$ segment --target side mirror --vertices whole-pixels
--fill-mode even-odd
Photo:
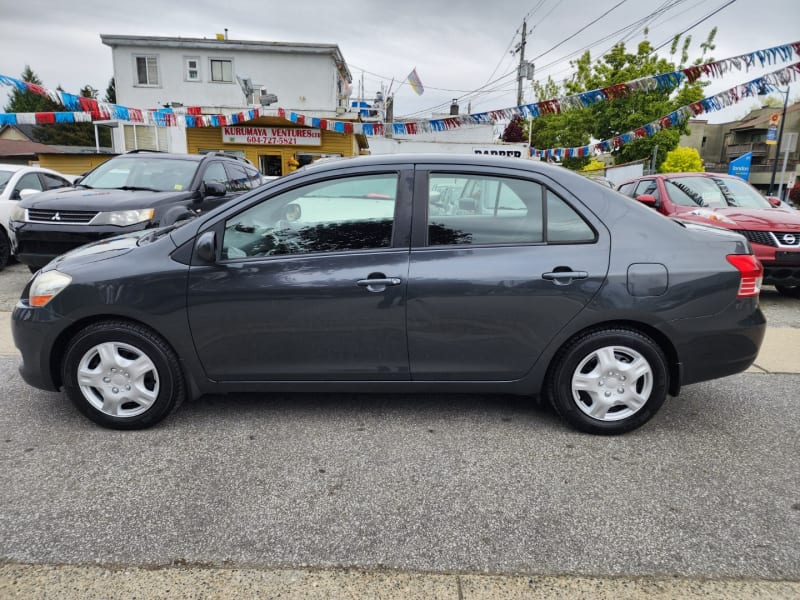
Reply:
[[[202,261],[208,263],[212,263],[216,262],[216,234],[212,231],[206,231],[198,237],[195,243],[195,255]]]
[[[658,204],[657,199],[653,195],[647,194],[636,196],[636,200],[652,208],[657,208]]]
[[[18,199],[23,200],[28,197],[32,196],[41,192],[41,190],[29,189],[24,189],[18,192]]]
[[[780,207],[781,205],[781,201],[778,197],[772,196],[767,196],[766,198],[770,204],[774,207]]]
[[[201,197],[221,197],[226,195],[226,188],[225,184],[218,182],[208,182],[203,184],[203,192]]]

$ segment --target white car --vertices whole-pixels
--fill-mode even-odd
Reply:
[[[4,268],[10,259],[11,247],[9,220],[12,209],[21,198],[35,192],[70,186],[72,185],[68,177],[49,169],[10,164],[0,164],[0,271]]]

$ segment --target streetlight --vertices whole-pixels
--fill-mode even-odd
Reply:
[[[785,97],[783,105],[781,121],[779,131],[775,156],[772,171],[770,183],[767,195],[772,196],[776,176],[777,166],[779,160],[781,149],[782,139],[784,128],[789,92],[789,88],[788,84],[785,93]],[[777,89],[780,93],[783,90]]]

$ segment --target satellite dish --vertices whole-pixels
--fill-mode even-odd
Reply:
[[[241,88],[244,95],[248,98],[252,97],[254,90],[253,86],[252,81],[249,76],[243,75],[238,75],[237,73],[236,78]]]

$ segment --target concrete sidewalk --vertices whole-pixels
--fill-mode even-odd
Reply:
[[[333,569],[274,569],[194,567],[111,567],[74,565],[36,565],[4,564],[0,567],[0,598],[55,598],[84,600],[121,598],[196,598],[218,599],[240,598],[325,599],[426,600],[433,599],[476,600],[480,599],[499,600],[567,598],[593,600],[671,600],[675,598],[717,600],[768,598],[772,600],[795,599],[800,597],[800,582],[732,579],[688,579],[673,577],[616,577],[411,573],[387,570]]]
[[[800,328],[784,327],[782,328],[768,328],[766,336],[760,352],[754,365],[748,372],[794,374],[800,373]],[[16,355],[17,351],[12,341],[10,326],[11,312],[0,312],[0,356]]]

